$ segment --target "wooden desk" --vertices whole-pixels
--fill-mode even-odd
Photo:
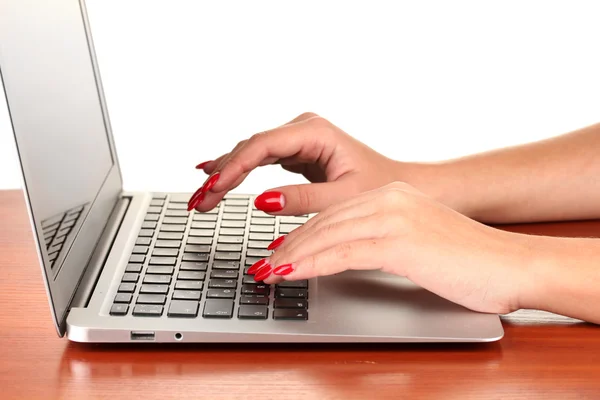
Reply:
[[[448,399],[518,398],[600,399],[600,328],[546,313],[520,312],[503,318],[506,335],[500,342],[481,345],[406,345],[314,346],[300,345],[254,346],[226,345],[116,346],[74,344],[57,337],[52,323],[21,192],[9,191],[0,194],[0,399],[71,398],[75,399],[132,397],[142,399],[157,397],[224,399],[238,398],[319,399],[441,398]],[[600,221],[509,227],[516,231],[574,236],[600,236]]]

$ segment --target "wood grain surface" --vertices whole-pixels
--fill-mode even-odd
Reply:
[[[499,342],[480,345],[215,345],[85,345],[72,343],[57,337],[53,326],[21,191],[0,191],[0,399],[176,398],[219,399],[251,398],[272,399],[374,399],[400,398],[421,399],[435,398],[446,399],[600,399],[600,327],[543,312],[521,311],[502,318],[507,335]],[[600,236],[600,222],[588,222],[524,225],[503,228],[521,232],[569,236]]]

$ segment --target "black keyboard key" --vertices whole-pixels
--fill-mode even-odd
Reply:
[[[147,246],[134,246],[132,252],[134,254],[140,254],[144,255],[147,254],[149,247]]]
[[[214,235],[214,230],[204,229],[190,229],[189,236],[196,237],[213,237]]]
[[[143,263],[145,260],[145,256],[143,255],[138,254],[134,254],[130,257],[129,262],[132,263]]]
[[[177,257],[151,257],[149,263],[149,264],[154,265],[175,265],[177,261]]]
[[[165,284],[167,285],[171,283],[171,275],[162,275],[146,274],[143,280],[143,283],[156,284]]]
[[[278,288],[292,288],[307,289],[308,287],[308,280],[300,280],[298,281],[286,281],[282,282],[277,285]]]
[[[143,224],[142,227],[143,228],[155,229],[157,225],[156,222],[159,220],[160,216],[159,214],[147,214],[145,217],[145,222],[152,222],[148,224]]]
[[[203,286],[203,282],[201,281],[177,281],[175,285],[175,289],[184,290],[202,290]]]
[[[237,261],[241,259],[241,253],[239,252],[215,252],[214,260],[215,259],[216,260]]]
[[[183,300],[172,300],[169,307],[168,314],[166,314],[170,317],[176,317],[193,318],[198,315],[199,301]]]
[[[220,225],[221,227],[228,228],[245,228],[246,222],[241,220],[223,220]]]
[[[278,298],[302,298],[307,299],[308,297],[308,291],[304,289],[282,288],[277,288],[275,292],[275,297]]]
[[[165,204],[164,200],[158,199],[154,199],[150,201],[150,206],[161,207]]]
[[[170,275],[174,273],[174,268],[173,266],[153,265],[149,265],[146,271],[147,274],[166,274]]]
[[[242,279],[242,284],[250,284],[254,285],[258,284],[262,284],[262,282],[258,282],[254,280],[254,276],[252,275],[245,275]]]
[[[140,293],[157,294],[167,294],[169,289],[169,285],[157,284],[142,284],[140,289]]]
[[[201,291],[191,290],[175,290],[172,297],[173,299],[182,300],[194,300],[199,301],[201,297]]]
[[[209,299],[206,300],[203,312],[203,317],[208,318],[232,318],[234,305],[234,301],[230,300],[222,299]]]
[[[221,244],[217,244],[216,250],[218,251],[227,252],[241,252],[243,247],[242,244],[229,244],[219,243]]]
[[[168,224],[183,225],[187,224],[187,217],[165,217],[163,220],[163,224]]]
[[[180,264],[180,271],[207,271],[208,267],[208,263],[198,262],[193,262],[185,261]]]
[[[260,305],[240,305],[238,311],[238,318],[243,319],[267,319],[268,315],[268,307]]]
[[[187,210],[167,210],[165,214],[166,217],[186,217],[187,219],[188,214]]]
[[[245,265],[252,265],[259,261],[263,259],[262,257],[247,257],[246,256]]]
[[[157,304],[164,305],[166,301],[166,296],[162,294],[140,294],[136,300],[136,304]]]
[[[148,214],[160,214],[162,211],[162,207],[160,206],[150,206],[147,211]]]
[[[177,257],[178,253],[179,253],[179,249],[175,248],[155,248],[152,253],[152,256],[172,256]]]
[[[189,244],[185,246],[185,252],[198,253],[210,253],[211,249],[211,245],[201,245]]]
[[[130,303],[132,298],[132,294],[130,293],[117,293],[117,294],[114,299],[114,303]]]
[[[218,217],[216,214],[210,214],[198,213],[193,216],[193,221],[204,221],[213,222],[217,221]]]
[[[118,288],[118,292],[132,293],[135,291],[136,285],[135,283],[121,283]]]
[[[308,320],[308,311],[304,310],[294,309],[275,309],[273,313],[273,318],[277,320]]]
[[[242,236],[219,236],[218,239],[218,243],[229,243],[242,244],[244,240],[244,237]]]
[[[207,262],[209,258],[209,254],[207,253],[184,253],[183,257],[183,261],[203,262]]]
[[[209,288],[216,288],[231,289],[235,289],[237,286],[237,280],[233,279],[212,279],[210,280],[209,281]]]
[[[110,310],[110,315],[115,316],[123,316],[127,314],[129,307],[127,304],[113,304]]]
[[[273,242],[271,241],[260,241],[250,240],[248,243],[248,249],[267,249],[267,247]]]
[[[159,232],[158,237],[158,239],[173,240],[182,240],[183,238],[183,233],[173,232]]]
[[[274,226],[260,225],[251,225],[250,228],[250,232],[259,233],[274,233]]]
[[[243,285],[242,284],[241,292],[242,294],[263,295],[265,296],[269,294],[270,289],[269,285],[262,284],[258,285],[254,285],[247,284]]]
[[[237,279],[239,274],[238,270],[213,270],[210,275],[211,278],[216,278],[233,279]]]
[[[262,258],[268,257],[271,255],[271,251],[270,250],[260,249],[248,249],[246,255],[252,257],[264,257]]]
[[[135,316],[145,316],[158,317],[162,315],[163,309],[163,305],[149,305],[141,304],[135,306],[132,313]]]
[[[249,235],[249,239],[252,240],[259,240],[268,241],[270,242],[274,240],[274,235],[271,233],[251,232]]]
[[[239,269],[240,267],[240,262],[236,261],[215,260],[213,263],[213,270],[222,270]]]
[[[142,228],[145,229],[155,229],[157,225],[158,224],[154,221],[144,221],[142,224]]]
[[[306,299],[302,299],[277,298],[274,302],[274,308],[297,309],[308,309],[308,303]]]
[[[215,229],[216,227],[216,222],[204,221],[193,221],[191,225],[191,228],[196,229]]]
[[[151,238],[145,237],[138,237],[135,244],[137,245],[146,246],[150,245],[151,241]]]
[[[141,237],[152,237],[154,234],[154,230],[150,229],[140,229],[138,236]]]
[[[198,280],[200,281],[205,279],[205,272],[197,271],[180,271],[178,274],[178,280]]]
[[[125,272],[130,273],[140,273],[142,269],[143,265],[144,264],[128,264],[125,270]]]
[[[219,298],[234,299],[235,297],[235,289],[208,289],[206,294],[207,298],[211,299],[212,298]]]
[[[269,298],[266,296],[252,296],[242,295],[240,299],[240,304],[261,305],[268,305],[269,303]]]
[[[139,274],[137,273],[131,273],[128,272],[124,273],[122,278],[122,282],[128,282],[137,283],[139,278]]]
[[[160,230],[162,232],[184,232],[186,227],[185,225],[184,225],[165,224],[161,225]]]
[[[187,244],[204,245],[210,245],[212,242],[212,237],[188,237],[187,242]]]
[[[181,241],[179,240],[157,240],[155,244],[156,249],[157,248],[176,248],[178,249],[181,245]]]

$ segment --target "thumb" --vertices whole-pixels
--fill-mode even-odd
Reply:
[[[299,215],[319,212],[331,205],[343,201],[359,192],[353,183],[349,180],[345,181],[341,180],[339,181],[285,186],[269,190],[256,197],[254,204],[256,208],[270,214],[279,215]]]

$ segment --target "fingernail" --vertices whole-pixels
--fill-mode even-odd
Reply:
[[[199,164],[194,168],[198,169],[204,169],[205,166],[213,160],[208,160],[210,161],[206,161]]]
[[[279,192],[273,191],[275,192],[265,192],[255,198],[254,204],[256,208],[265,212],[273,212],[280,211],[284,208],[285,204],[285,198],[283,194]]]
[[[205,193],[202,191],[202,187],[193,194],[188,203],[188,207],[187,210],[188,212],[192,210],[203,201],[205,197]]]
[[[267,250],[273,250],[279,247],[283,242],[285,238],[285,236],[280,236],[280,237],[274,240],[267,248]]]
[[[275,268],[272,273],[279,276],[284,276],[289,274],[294,271],[294,268],[292,264],[285,264]]]
[[[205,193],[211,190],[217,182],[220,176],[220,175],[219,171],[213,175],[209,177],[205,183],[202,188],[202,191]]]
[[[249,274],[254,274],[260,270],[267,262],[266,259],[261,259],[250,267],[247,272]]]
[[[272,271],[272,270],[271,266],[267,264],[268,265],[259,270],[259,272],[254,276],[254,280],[258,282],[261,281],[262,281],[271,275]]]

